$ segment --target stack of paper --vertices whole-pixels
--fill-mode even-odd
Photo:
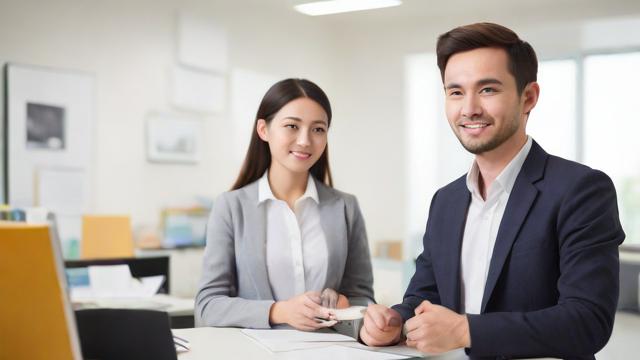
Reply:
[[[242,332],[246,335],[252,338],[273,352],[277,352],[324,347],[343,342],[354,342],[353,338],[333,332],[306,332],[295,330],[265,330],[243,329]]]
[[[264,330],[244,329],[242,332],[273,352],[283,359],[303,359],[307,360],[318,359],[404,359],[415,356],[423,355],[414,349],[410,349],[405,346],[399,346],[383,348],[371,348],[357,342],[353,338],[330,331],[306,332],[295,330]]]
[[[349,360],[376,360],[407,359],[407,356],[398,355],[387,353],[371,351],[364,349],[334,345],[326,347],[288,352],[279,354],[279,359],[286,359],[325,360],[329,359],[336,360],[342,359]]]
[[[156,294],[160,288],[164,280],[164,275],[157,276],[145,277],[140,280],[133,278],[128,265],[111,265],[107,266],[88,266],[89,280],[89,286],[85,287],[75,287],[71,289],[71,295],[72,301],[88,298],[99,299],[136,298],[149,298]]]

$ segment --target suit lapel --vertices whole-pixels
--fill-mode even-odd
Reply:
[[[244,254],[248,258],[247,265],[251,268],[249,272],[253,278],[256,291],[259,298],[265,300],[274,298],[268,277],[266,262],[266,209],[265,204],[258,204],[258,182],[254,182],[254,186],[247,187],[247,205],[242,207],[245,212],[246,227],[245,228],[246,233],[243,250]]]
[[[319,211],[321,226],[326,238],[328,259],[327,272],[325,283],[327,287],[334,287],[339,285],[344,269],[346,258],[348,241],[347,240],[346,218],[344,202],[328,190],[325,185],[314,179],[318,193],[319,203]]]
[[[503,267],[510,252],[513,244],[538,194],[538,190],[533,184],[543,176],[547,153],[534,141],[529,153],[515,182],[507,203],[500,225],[495,243],[485,287],[482,302],[481,313],[484,313],[486,307],[502,271]]]
[[[460,291],[460,262],[461,248],[466,220],[466,216],[471,196],[467,189],[463,185],[464,189],[456,192],[458,196],[452,200],[450,205],[446,210],[446,214],[444,219],[455,219],[451,226],[445,228],[447,232],[442,237],[441,244],[446,247],[449,251],[441,251],[446,257],[442,263],[440,274],[442,281],[437,282],[443,305],[451,308],[458,312],[461,310]]]

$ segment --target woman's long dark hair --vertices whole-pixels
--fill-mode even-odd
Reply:
[[[268,125],[280,109],[293,100],[304,97],[313,100],[323,108],[328,117],[328,126],[330,126],[332,114],[328,98],[321,88],[309,80],[289,78],[278,82],[269,89],[263,98],[258,109],[248,150],[240,172],[231,190],[238,189],[259,179],[269,167],[271,163],[271,156],[268,144],[257,135],[257,124],[259,119],[264,119]],[[328,157],[328,144],[322,155],[310,169],[310,173],[317,179],[332,187],[333,185]]]

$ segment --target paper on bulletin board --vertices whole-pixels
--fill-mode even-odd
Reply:
[[[85,211],[85,171],[80,168],[42,168],[37,171],[37,182],[36,205],[43,207],[58,215],[79,215]]]
[[[223,76],[214,74],[204,71],[197,70],[180,66],[176,66],[173,70],[173,104],[178,107],[184,109],[207,113],[219,113],[223,111],[225,106],[225,80]]]
[[[178,25],[178,58],[181,64],[221,73],[225,71],[227,67],[227,47],[228,45],[226,31],[220,26],[210,17],[191,13],[183,12],[179,14]]]

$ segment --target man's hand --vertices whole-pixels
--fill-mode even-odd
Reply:
[[[428,301],[423,301],[415,310],[415,316],[406,322],[405,327],[407,334],[407,345],[415,348],[424,353],[436,354],[459,348],[471,347],[468,319],[465,315],[458,314],[442,306],[433,304]]]
[[[360,336],[364,343],[371,346],[384,346],[394,344],[400,341],[402,325],[402,318],[398,312],[383,305],[374,304],[368,306],[364,316],[364,324],[360,332]]]

